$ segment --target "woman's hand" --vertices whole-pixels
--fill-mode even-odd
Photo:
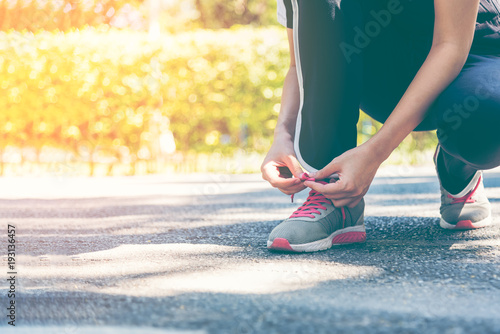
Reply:
[[[286,194],[291,195],[303,190],[305,187],[301,180],[299,179],[300,175],[303,171],[299,163],[296,158],[293,147],[293,140],[288,136],[276,137],[271,147],[262,164],[261,169],[263,179],[267,181],[274,187]]]
[[[378,158],[376,153],[366,144],[350,150],[337,157],[325,167],[318,172],[309,174],[311,178],[322,179],[328,178],[333,174],[338,174],[339,179],[335,183],[323,184],[317,182],[309,181],[304,182],[305,185],[317,191],[332,200],[333,204],[337,207],[342,207],[344,206],[353,207],[359,203],[368,190],[375,175],[383,159]]]

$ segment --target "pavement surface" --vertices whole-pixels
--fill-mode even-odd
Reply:
[[[109,178],[67,178],[60,176],[41,178],[0,178],[0,291],[0,333],[76,333],[176,333],[484,333],[500,333],[500,169],[486,172],[485,186],[493,207],[494,226],[475,231],[453,232],[443,230],[438,226],[439,188],[432,167],[385,167],[378,174],[366,198],[366,224],[368,237],[365,244],[340,246],[323,252],[304,254],[273,253],[266,249],[267,234],[307,197],[305,190],[296,196],[296,204],[290,203],[290,198],[271,188],[256,175],[192,175]],[[7,324],[8,291],[7,224],[15,226],[16,240],[16,328]]]

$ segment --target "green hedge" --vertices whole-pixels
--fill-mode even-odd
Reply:
[[[263,152],[269,146],[279,106],[282,82],[288,66],[287,46],[285,32],[280,28],[258,29],[240,29],[220,31],[200,31],[163,37],[157,40],[149,40],[147,34],[112,30],[100,31],[93,29],[63,33],[42,32],[35,34],[14,32],[0,33],[0,111],[0,151],[8,146],[41,148],[45,146],[55,147],[72,152],[77,156],[97,150],[132,162],[140,158],[146,159],[158,153],[158,138],[161,133],[172,131],[179,152],[219,152],[230,155],[237,147]]]

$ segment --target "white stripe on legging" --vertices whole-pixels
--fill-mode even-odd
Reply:
[[[297,158],[301,166],[309,172],[315,172],[318,170],[306,163],[300,152],[299,141],[302,118],[302,112],[304,101],[304,92],[302,71],[300,62],[299,39],[299,31],[298,27],[299,23],[299,11],[298,0],[292,0],[293,16],[293,36],[294,50],[296,65],[300,96],[300,105],[297,117],[296,126],[295,136],[294,141],[294,150]],[[310,149],[321,149],[313,147]]]

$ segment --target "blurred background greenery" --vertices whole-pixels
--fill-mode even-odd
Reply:
[[[0,175],[50,174],[67,175],[131,175],[169,171],[182,172],[256,172],[264,155],[270,145],[280,105],[282,85],[288,66],[288,48],[285,31],[276,21],[276,0],[0,0]],[[404,154],[411,151],[422,152],[433,148],[436,142],[434,133],[413,133],[399,147],[392,162],[419,163],[423,154]],[[358,127],[358,142],[364,142],[381,126],[362,113]]]

